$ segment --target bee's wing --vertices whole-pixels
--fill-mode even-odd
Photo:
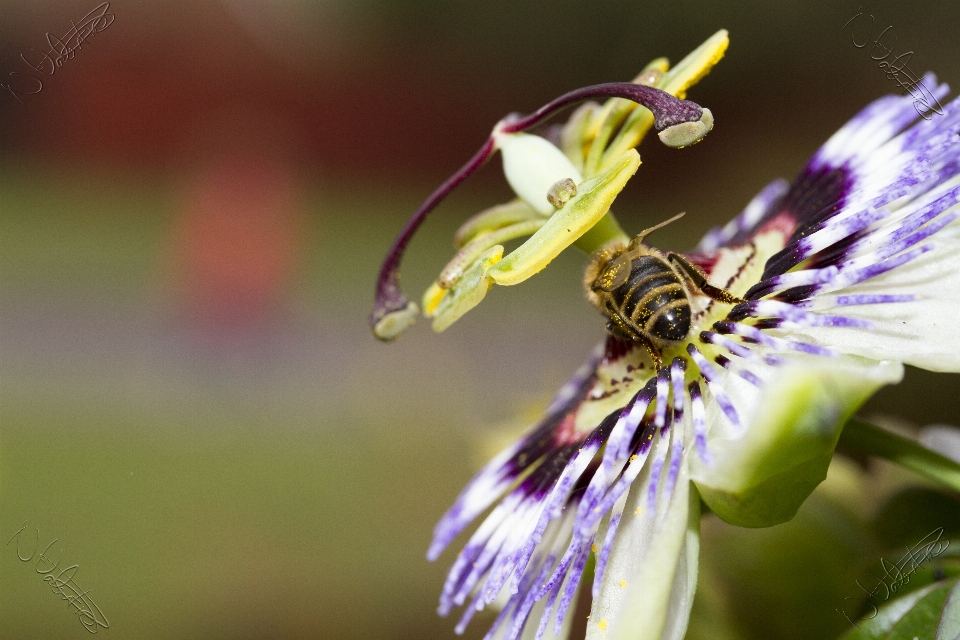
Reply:
[[[613,260],[609,264],[598,277],[593,286],[594,289],[609,292],[618,288],[626,282],[631,270],[632,261],[630,252],[625,252]]]

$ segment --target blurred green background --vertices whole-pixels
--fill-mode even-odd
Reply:
[[[677,60],[720,27],[732,32],[728,56],[689,96],[714,112],[718,125],[704,144],[679,152],[650,143],[640,149],[644,165],[614,207],[628,231],[686,210],[687,218],[661,232],[660,245],[681,250],[739,211],[767,181],[793,175],[812,152],[862,105],[897,88],[842,28],[860,7],[895,34],[898,51],[914,50],[909,67],[960,83],[960,7],[952,3],[486,2],[323,0],[110,2],[115,20],[20,101],[0,89],[0,537],[4,543],[26,522],[44,546],[51,541],[110,622],[107,638],[451,638],[453,623],[433,611],[451,551],[433,566],[423,559],[433,525],[479,465],[538,409],[602,336],[602,320],[581,299],[582,256],[567,254],[522,287],[496,289],[483,305],[440,336],[421,323],[394,345],[375,342],[366,325],[379,261],[407,214],[478,146],[496,120],[511,111],[528,111],[578,85],[631,78],[654,56]],[[848,625],[836,609],[858,591],[853,580],[893,542],[877,533],[876,510],[905,478],[887,469],[846,466],[793,523],[769,530],[743,531],[705,520],[702,588],[690,638],[833,638]],[[86,637],[76,617],[28,563],[17,560],[15,543],[0,547],[0,622],[3,638]],[[452,232],[469,214],[509,197],[496,160],[442,206],[413,244],[403,273],[406,291],[421,292],[451,255]],[[4,2],[0,38],[0,78],[22,80],[50,34],[63,35],[97,2]],[[958,377],[910,371],[904,384],[880,392],[865,413],[894,415],[914,424],[958,422]],[[492,617],[479,615],[465,637],[481,638]],[[927,513],[934,528],[948,508]]]

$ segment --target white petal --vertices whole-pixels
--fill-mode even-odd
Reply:
[[[960,240],[945,235],[929,242],[936,248],[901,266],[860,284],[832,293],[840,295],[872,294],[917,296],[916,301],[852,306],[842,308],[841,315],[865,319],[876,325],[871,329],[840,327],[811,327],[790,330],[791,334],[847,353],[864,356],[877,360],[892,359],[933,371],[960,372]]]
[[[546,196],[551,187],[559,181],[569,178],[579,185],[584,179],[564,153],[547,140],[538,136],[521,133],[515,134],[495,134],[497,145],[502,152],[504,172],[507,180],[517,195],[538,212],[545,215],[551,214],[556,209],[547,200]]]
[[[521,636],[521,640],[535,640],[539,622],[543,614],[547,599],[545,598],[537,602],[532,609]],[[572,625],[575,618],[574,611],[568,611],[563,623],[560,635],[554,635],[553,631],[554,627],[552,619],[547,625],[541,640],[565,640],[569,638]],[[579,590],[585,588],[582,582],[573,600],[575,604],[578,600],[579,595]],[[586,588],[590,588],[588,584]]]
[[[593,603],[586,636],[586,640],[660,640],[664,638],[680,640],[685,633],[695,590],[699,549],[699,497],[689,481],[686,450],[674,493],[669,500],[659,500],[656,514],[648,513],[648,493],[649,467],[644,470],[643,484],[634,483],[607,566],[600,595]],[[655,521],[659,521],[659,527],[653,530]]]
[[[697,585],[700,542],[700,498],[694,486],[688,482],[689,498],[689,512],[686,531],[684,535],[684,545],[674,573],[674,583],[670,594],[665,627],[662,636],[663,640],[683,640],[687,629]]]

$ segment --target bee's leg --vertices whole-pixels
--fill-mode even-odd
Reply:
[[[653,364],[654,370],[659,373],[662,366],[662,356],[660,351],[649,339],[644,336],[640,336],[641,338],[640,342],[643,344],[647,351]]]
[[[727,290],[714,286],[707,281],[706,276],[701,270],[679,254],[671,252],[667,254],[667,260],[679,266],[701,292],[716,301],[729,304],[737,304],[747,302],[746,300],[736,297]]]
[[[656,371],[659,371],[662,365],[662,358],[660,350],[644,335],[638,334],[625,325],[616,315],[612,315],[609,320],[606,328],[611,335],[625,341],[642,344],[647,351]]]

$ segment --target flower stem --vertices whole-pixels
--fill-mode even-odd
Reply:
[[[960,491],[960,464],[933,451],[913,441],[861,420],[854,418],[847,422],[840,437],[841,442],[866,453],[889,460],[948,486],[956,491]]]

